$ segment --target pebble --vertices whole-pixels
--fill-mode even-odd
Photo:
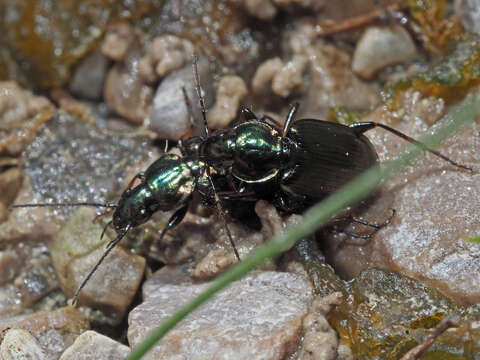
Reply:
[[[305,84],[303,76],[308,66],[308,57],[301,55],[295,55],[292,59],[287,62],[274,76],[272,80],[272,91],[276,94],[284,98],[290,96],[294,91],[301,92],[305,91]]]
[[[192,129],[192,125],[191,120],[195,122],[203,135],[203,123],[200,110],[198,103],[198,97],[194,89],[195,83],[192,66],[189,64],[165,77],[158,87],[153,98],[152,104],[149,117],[151,130],[158,134],[160,138],[165,138],[176,141],[180,139],[185,133]],[[205,104],[208,109],[212,101],[211,97],[213,93],[211,76],[209,72],[208,63],[204,60],[200,59],[198,63],[198,70],[205,99]],[[186,103],[182,88],[186,90],[190,102],[193,119],[190,119],[189,110]]]
[[[281,97],[285,98],[289,96],[294,92],[299,93],[305,91],[306,85],[303,77],[309,65],[309,61],[307,57],[303,55],[295,55],[292,59],[285,63],[283,63],[281,59],[277,57],[267,60],[258,67],[252,80],[252,87],[253,91],[259,94],[266,93],[270,90],[275,94]]]
[[[135,39],[134,31],[130,25],[126,23],[118,23],[110,26],[107,31],[101,46],[101,52],[107,57],[113,60],[118,61],[122,61],[126,55],[129,48],[132,43]]]
[[[389,27],[369,27],[363,34],[361,38],[357,43],[353,56],[352,69],[355,73],[365,79],[372,79],[377,72],[388,66],[403,63],[407,63],[412,60],[416,53],[415,45],[408,32],[401,25],[394,25]]]
[[[81,334],[70,347],[65,350],[59,360],[95,360],[99,359],[108,360],[124,360],[131,350],[126,346],[94,331],[89,330]]]
[[[248,91],[247,87],[243,79],[237,76],[230,76],[223,76],[219,81],[216,96],[216,101],[213,107],[208,112],[207,118],[209,127],[215,129],[227,127],[237,116],[241,100],[247,95]]]
[[[374,85],[370,85],[360,79],[352,72],[350,55],[345,51],[330,44],[323,40],[318,38],[315,28],[310,23],[298,22],[286,38],[285,45],[288,51],[292,53],[291,61],[298,58],[297,65],[290,69],[286,68],[286,76],[280,84],[277,91],[281,95],[289,94],[292,89],[304,93],[298,115],[308,114],[309,118],[327,118],[330,108],[336,106],[344,106],[354,110],[364,110],[369,108],[378,101],[377,90]],[[307,65],[303,62],[307,58]]]
[[[251,82],[251,87],[254,92],[258,94],[266,93],[266,90],[271,88],[271,83],[276,73],[280,71],[284,65],[282,60],[278,56],[267,60],[258,66],[254,75]]]
[[[34,95],[29,91],[22,88],[14,81],[0,81],[0,122],[3,126],[0,130],[0,152],[6,151],[9,155],[19,155],[34,137],[38,128],[52,117],[55,111],[54,105],[45,97]]]
[[[147,116],[153,93],[153,89],[149,86],[139,72],[139,61],[141,57],[139,44],[134,42],[129,48],[123,59],[123,61],[115,64],[109,71],[104,86],[104,99],[110,109],[134,123],[139,124],[143,122]]]
[[[38,342],[28,331],[21,329],[9,329],[4,335],[0,347],[0,359],[5,360],[19,360],[23,359],[27,360],[43,360],[48,358]]]
[[[250,15],[254,16],[262,20],[267,21],[274,19],[277,13],[277,7],[273,4],[272,0],[243,0],[243,4],[246,9]]]
[[[164,77],[173,71],[182,68],[185,64],[190,64],[194,51],[193,44],[189,41],[173,35],[165,35],[154,38],[146,55],[139,60],[139,71],[143,78],[150,83],[154,82],[159,78],[163,78]]]
[[[72,93],[73,94],[83,99],[92,100],[96,101],[101,100],[103,93],[103,88],[109,62],[107,58],[99,51],[95,51],[83,59],[82,59],[75,69],[69,84],[69,88]]]
[[[313,300],[310,310],[303,320],[303,341],[301,349],[298,355],[298,360],[345,360],[349,359],[353,360],[353,354],[348,354],[349,348],[345,344],[341,344],[335,331],[328,322],[327,316],[334,306],[342,303],[342,294],[338,292],[324,297],[318,297]],[[342,346],[341,350],[338,349]]]

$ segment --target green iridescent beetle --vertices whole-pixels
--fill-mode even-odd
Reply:
[[[294,122],[294,116],[299,106],[297,102],[292,107],[282,128],[274,119],[267,117],[257,118],[247,107],[241,111],[246,121],[231,129],[216,132],[200,143],[198,151],[200,157],[205,158],[215,170],[231,176],[237,180],[239,193],[254,192],[257,198],[265,198],[274,202],[277,207],[290,212],[297,212],[331,194],[366,170],[378,163],[378,156],[373,145],[363,133],[376,127],[380,127],[460,168],[471,169],[450,159],[410,137],[384,124],[373,122],[358,122],[349,126],[315,119],[301,119]]]

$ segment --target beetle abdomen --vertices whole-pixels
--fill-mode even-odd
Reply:
[[[373,145],[364,135],[355,133],[352,128],[339,124],[325,121],[310,119],[302,119],[293,124],[287,136],[296,142],[299,146],[292,159],[296,165],[293,171],[286,172],[281,182],[284,189],[289,192],[299,195],[303,195],[314,201],[324,197],[350,181],[364,171],[377,163],[378,157]]]

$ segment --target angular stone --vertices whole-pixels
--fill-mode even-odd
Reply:
[[[408,62],[412,59],[416,52],[415,44],[406,30],[401,25],[386,27],[369,27],[364,33],[361,38],[357,43],[353,57],[352,66],[352,70],[358,75],[366,79],[371,79],[377,72],[385,67],[396,64]]]
[[[105,251],[106,244],[112,239],[107,231],[102,241],[100,237],[103,230],[102,224],[92,223],[95,213],[91,208],[79,208],[70,219],[50,246],[53,264],[59,277],[61,288],[68,296],[72,296],[87,275]],[[127,251],[118,244],[111,252],[93,275],[81,292],[79,298],[79,303],[101,309],[110,319],[113,324],[119,323],[126,309],[132,300],[138,288],[143,277],[145,266],[145,259]]]
[[[69,348],[65,350],[59,360],[94,360],[98,359],[113,360],[123,360],[131,350],[126,346],[94,331],[87,331],[82,333]]]
[[[104,99],[110,109],[134,123],[140,124],[144,121],[148,114],[148,109],[152,100],[153,90],[145,81],[139,73],[139,60],[141,56],[138,42],[134,42],[130,47],[122,63],[115,64],[108,72],[104,86]]]
[[[47,356],[38,342],[28,331],[21,329],[10,329],[4,334],[0,347],[0,359],[5,360],[18,360],[22,359],[39,360],[47,359]]]
[[[193,125],[190,121],[195,119],[201,129],[203,129],[200,108],[198,105],[198,97],[194,88],[195,84],[191,64],[169,74],[164,79],[158,87],[156,91],[153,99],[149,117],[150,119],[150,128],[161,137],[176,141],[190,129]],[[213,90],[211,86],[212,82],[208,64],[205,60],[200,59],[198,63],[198,70],[205,99],[205,104],[208,109],[212,102]],[[191,119],[182,89],[184,88],[191,104],[191,109],[194,119]]]
[[[75,339],[84,331],[89,329],[89,324],[80,311],[72,307],[65,307],[58,310],[49,312],[45,311],[0,320],[0,331],[10,328],[23,329],[27,331],[37,340],[45,355],[45,359],[52,360],[57,359],[64,350],[73,343]]]
[[[69,84],[69,88],[72,93],[82,98],[92,100],[100,100],[103,93],[103,87],[109,61],[100,51],[95,51],[82,60],[75,70]]]
[[[270,272],[263,272],[251,275],[234,283],[191,314],[174,329],[146,355],[145,359],[174,358],[201,359],[283,359],[293,352],[302,332],[302,320],[307,312],[312,296],[311,284],[302,276],[290,273]],[[134,309],[129,316],[128,340],[131,346],[138,345],[152,329],[164,321],[184,304],[205,289],[209,284],[172,285],[165,284],[158,287],[155,293],[151,293],[145,302]]]

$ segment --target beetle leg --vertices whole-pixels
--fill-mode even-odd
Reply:
[[[391,210],[391,214],[383,223],[379,224],[375,223],[371,223],[367,221],[360,218],[357,218],[351,215],[344,217],[336,218],[330,221],[331,222],[351,221],[360,224],[377,229],[380,229],[388,225],[391,221],[396,212],[396,210],[392,208]]]
[[[271,126],[273,125],[279,129],[282,128],[282,124],[272,117],[266,114],[264,114],[257,120]],[[270,123],[269,123],[265,120],[268,120]],[[272,124],[270,124],[271,122]]]
[[[112,224],[113,220],[110,220],[105,226],[101,234],[100,239],[101,240],[103,240],[103,238],[108,227]]]
[[[144,172],[140,172],[136,174],[129,183],[127,187],[127,190],[133,188],[133,185],[137,179],[143,182],[145,178],[145,174]]]
[[[184,218],[188,209],[188,201],[178,209],[173,214],[168,221],[166,226],[165,227],[162,231],[160,235],[159,241],[161,241],[168,230],[169,230],[173,228],[179,224]]]
[[[222,192],[217,192],[218,195],[220,199],[225,200],[231,200],[250,201],[256,201],[259,199],[258,198],[254,192],[243,192],[245,193],[234,191],[226,191]]]
[[[108,205],[106,209],[100,214],[96,215],[94,219],[93,218],[92,223],[96,223],[99,219],[111,213],[116,206],[117,205],[111,204],[106,204]]]
[[[207,171],[206,176],[208,180],[213,191],[215,203],[217,210],[218,213],[223,222],[224,227],[235,255],[238,261],[241,261],[240,256],[237,249],[230,230],[228,226],[221,202],[220,198],[216,190],[215,186],[211,177],[209,173],[209,169],[207,169]]]
[[[293,122],[294,117],[299,107],[299,103],[297,102],[295,102],[292,106],[286,119],[282,132],[282,137],[285,137],[289,130]]]
[[[439,152],[430,148],[424,144],[395,129],[381,123],[371,122],[358,122],[348,126],[358,135],[362,134],[365,132],[376,127],[382,128],[403,139],[408,142],[412,143],[425,151],[427,151],[457,167],[472,171],[472,168],[466,166],[462,164],[455,162]]]
[[[366,234],[358,234],[343,230],[341,232],[352,238],[357,239],[356,241],[352,241],[348,239],[342,242],[342,245],[349,245],[362,246],[367,244],[369,240],[380,230],[386,226],[389,225],[396,212],[392,207],[391,214],[384,222],[380,224],[370,223],[362,219],[356,218],[352,216],[341,218],[334,219],[333,221],[341,221],[350,220],[357,223],[374,228],[370,233]],[[358,241],[358,239],[365,240],[363,241]]]
[[[354,222],[367,226],[374,228],[378,230],[386,226],[390,223],[396,212],[396,210],[392,208],[391,210],[391,214],[383,223],[379,224],[373,223],[369,223],[369,222],[362,219],[351,216],[350,219]]]

